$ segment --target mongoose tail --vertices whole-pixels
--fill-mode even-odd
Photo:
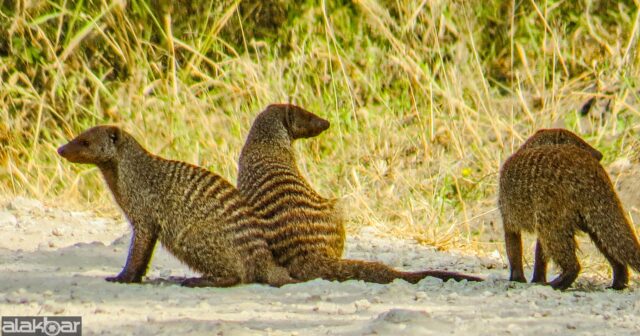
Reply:
[[[454,272],[440,271],[431,270],[414,272],[407,272],[399,271],[379,262],[359,260],[324,258],[320,260],[308,261],[291,266],[293,278],[303,277],[307,280],[318,278],[335,281],[359,280],[376,283],[384,284],[392,282],[396,279],[402,279],[411,283],[416,283],[426,277],[433,277],[441,279],[445,281],[452,279],[456,281],[483,281],[483,279],[478,277],[466,275]]]

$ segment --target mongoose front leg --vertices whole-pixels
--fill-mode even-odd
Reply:
[[[146,273],[151,257],[157,241],[157,235],[154,233],[134,227],[131,242],[127,259],[125,266],[121,272],[116,277],[107,277],[106,280],[110,282],[129,283],[140,283],[142,278]]]
[[[511,232],[505,229],[505,237],[506,251],[508,258],[510,266],[510,281],[526,282],[526,279],[524,275],[522,260],[522,241],[520,232]]]
[[[536,242],[535,251],[535,257],[533,274],[531,282],[534,283],[542,283],[542,284],[546,283],[546,277],[547,263],[548,261],[542,247],[541,242],[540,244],[539,238]]]

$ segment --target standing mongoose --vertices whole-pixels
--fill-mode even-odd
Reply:
[[[131,224],[133,233],[126,265],[119,275],[107,278],[108,281],[129,283],[140,282],[146,271],[157,240],[176,257],[203,276],[184,280],[183,285],[192,287],[215,286],[230,286],[241,283],[259,282],[277,286],[295,282],[285,268],[276,265],[263,235],[263,228],[254,217],[235,187],[223,178],[204,169],[187,163],[163,159],[148,152],[128,133],[114,126],[98,126],[89,129],[58,149],[59,154],[71,162],[97,165],[118,204]]]
[[[502,165],[499,181],[499,205],[503,221],[506,249],[510,265],[510,281],[526,282],[523,269],[521,231],[534,232],[538,238],[535,250],[535,260],[532,282],[546,283],[547,258],[551,258],[561,269],[560,275],[549,283],[554,289],[566,289],[574,282],[581,268],[576,256],[575,233],[579,230],[586,232],[611,265],[613,272],[612,289],[624,289],[628,281],[628,265],[640,272],[640,247],[634,231],[626,216],[608,175],[599,162],[603,155],[573,133],[563,129],[541,129],[530,138]]]
[[[302,176],[298,169],[292,144],[295,139],[315,137],[329,127],[329,122],[297,106],[288,104],[274,104],[258,115],[252,126],[240,156],[238,178],[238,189],[252,206],[256,215],[264,220],[268,226],[264,233],[278,265],[286,266],[292,277],[301,280],[319,278],[342,281],[354,279],[380,283],[388,283],[399,277],[413,283],[427,276],[445,279],[480,281],[480,278],[452,272],[438,271],[404,272],[398,271],[378,262],[341,259],[343,251],[345,238],[344,222],[341,214],[336,207],[336,201],[324,198],[315,192]]]

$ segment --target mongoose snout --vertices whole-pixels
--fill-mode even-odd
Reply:
[[[89,163],[82,160],[83,155],[81,154],[82,150],[85,145],[81,144],[76,141],[72,141],[62,146],[57,149],[57,153],[64,158],[73,163]]]
[[[100,164],[108,161],[114,158],[119,145],[120,133],[120,129],[114,126],[99,126],[91,128],[57,149],[57,153],[64,158],[73,163],[96,164]]]
[[[308,138],[317,136],[330,127],[330,123],[329,121],[318,116],[297,106],[289,104],[270,104],[262,115],[266,119],[272,119],[272,118],[282,124],[289,134],[292,139]],[[266,124],[268,123],[263,121],[261,123]]]

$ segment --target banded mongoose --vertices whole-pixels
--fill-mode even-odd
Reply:
[[[169,160],[150,154],[128,133],[114,126],[98,126],[89,129],[58,149],[59,155],[74,163],[95,164],[100,170],[117,203],[132,226],[133,233],[126,264],[120,274],[106,279],[113,282],[138,283],[145,274],[157,240],[171,253],[191,268],[204,276],[186,279],[182,285],[193,287],[216,286],[224,287],[243,283],[258,282],[278,286],[297,281],[291,278],[285,268],[277,266],[263,236],[263,231],[235,187],[223,178],[204,169],[187,163]]]
[[[302,281],[318,278],[342,281],[354,279],[380,283],[388,283],[399,277],[415,284],[427,275],[443,279],[481,281],[480,278],[452,272],[439,271],[403,272],[395,270],[379,262],[341,259],[343,251],[345,238],[344,222],[335,200],[326,199],[314,191],[301,174],[298,169],[292,143],[296,139],[313,137],[318,135],[329,127],[329,122],[298,106],[287,104],[275,104],[269,106],[258,115],[251,128],[239,160],[238,189],[253,207],[256,215],[264,220],[268,226],[265,232],[268,243],[278,264],[287,267],[292,277]]]
[[[554,289],[566,289],[574,282],[580,270],[580,265],[576,256],[576,246],[575,235],[578,230],[586,232],[611,265],[613,272],[612,289],[624,289],[628,281],[628,265],[640,272],[640,247],[634,231],[627,218],[608,175],[599,162],[603,155],[572,132],[562,129],[541,129],[530,138],[502,165],[499,180],[499,205],[503,221],[506,249],[510,266],[510,281],[526,282],[523,271],[521,231],[534,232],[537,236],[532,282],[546,283],[546,269],[548,257],[562,269],[560,275],[549,283]]]

